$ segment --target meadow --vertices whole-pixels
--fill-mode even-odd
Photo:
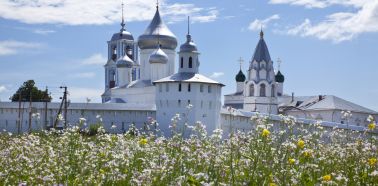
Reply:
[[[238,131],[233,132],[224,139],[223,131],[219,129],[210,134],[206,133],[205,125],[198,123],[192,125],[186,124],[181,127],[177,125],[181,120],[179,115],[171,120],[172,137],[168,138],[164,137],[159,130],[158,123],[152,119],[142,130],[132,127],[124,134],[108,134],[100,125],[94,129],[85,128],[85,118],[76,125],[61,131],[51,130],[19,135],[3,132],[0,136],[0,185],[152,185],[314,185],[378,185],[378,162],[377,139],[369,130],[375,130],[376,124],[373,120],[365,132],[359,132],[336,129],[328,131],[316,123],[305,126],[298,124],[293,117],[282,116],[284,123],[274,129],[273,124],[265,117],[255,117],[250,120],[258,125],[253,130],[245,133]]]

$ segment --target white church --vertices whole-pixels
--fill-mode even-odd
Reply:
[[[272,121],[279,123],[282,118],[277,114],[291,115],[297,118],[299,123],[309,124],[320,120],[324,127],[336,127],[364,131],[368,123],[366,119],[370,114],[378,120],[378,113],[374,111],[332,95],[302,96],[287,95],[284,91],[284,85],[285,77],[279,69],[275,72],[273,63],[262,31],[245,76],[242,68],[235,77],[236,85],[236,92],[224,95],[224,105],[221,101],[223,84],[200,74],[200,66],[199,51],[190,34],[189,23],[186,40],[177,51],[178,42],[176,36],[172,33],[164,22],[157,6],[155,14],[144,33],[135,40],[133,35],[125,29],[125,24],[123,16],[120,31],[115,33],[108,42],[108,59],[104,66],[105,70],[105,89],[102,95],[102,103],[72,103],[68,104],[66,123],[73,125],[77,124],[80,118],[86,118],[87,124],[96,123],[100,118],[106,130],[110,132],[119,133],[127,131],[131,123],[140,129],[153,118],[157,120],[161,129],[165,134],[169,134],[169,127],[172,123],[171,119],[179,114],[180,118],[179,124],[183,125],[186,121],[190,125],[200,122],[206,126],[206,130],[210,133],[215,129],[223,129],[226,133],[235,130],[247,131],[253,128],[250,118],[258,113],[270,116]],[[24,132],[49,128],[53,125],[56,120],[61,103],[43,103],[21,104],[13,102],[0,102],[0,129],[13,132]],[[39,114],[39,118],[30,118],[31,112]],[[343,111],[350,111],[351,114],[346,117]]]

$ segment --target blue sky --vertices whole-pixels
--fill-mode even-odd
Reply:
[[[377,84],[378,54],[377,50],[378,40],[378,0],[233,0],[186,0],[182,1],[160,0],[162,17],[181,43],[185,42],[186,26],[186,16],[190,15],[192,19],[191,34],[201,53],[200,59],[201,63],[200,72],[225,84],[223,95],[235,91],[235,76],[239,68],[238,60],[240,56],[245,60],[243,67],[245,74],[259,38],[259,28],[263,26],[266,40],[271,56],[274,61],[279,57],[282,61],[281,70],[286,78],[284,89],[286,94],[306,95],[331,94],[378,111],[378,88]],[[57,87],[67,85],[70,92],[70,99],[74,102],[85,102],[87,96],[94,102],[99,102],[104,86],[104,66],[107,55],[107,41],[120,29],[121,7],[121,0],[88,0],[84,1],[70,0],[20,0],[16,1],[2,0],[0,4],[0,99],[5,102],[25,80],[34,79],[40,88],[48,86],[54,98],[60,97],[62,91]],[[125,0],[125,16],[127,29],[137,38],[147,26],[155,11],[156,0]]]

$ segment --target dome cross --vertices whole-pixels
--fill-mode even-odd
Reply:
[[[240,57],[238,61],[240,66],[240,70],[241,70],[242,64],[244,61],[242,57]]]

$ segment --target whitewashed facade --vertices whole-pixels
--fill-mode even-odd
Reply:
[[[199,53],[197,47],[193,41],[190,34],[188,33],[186,42],[180,46],[179,57],[179,62],[178,73],[172,75],[158,80],[154,82],[156,89],[156,96],[157,120],[159,121],[161,129],[167,133],[170,131],[171,120],[177,113],[181,115],[181,120],[176,124],[182,126],[186,123],[191,126],[198,121],[206,125],[206,129],[210,132],[220,127],[221,93],[221,89],[224,85],[199,74],[199,68],[200,64],[199,57]]]
[[[108,132],[121,133],[127,131],[130,125],[134,123],[137,128],[143,128],[144,124],[149,122],[149,118],[156,118],[156,107],[145,107],[138,105],[133,105],[118,103],[109,103],[105,104],[99,103],[70,103],[67,111],[67,123],[69,126],[78,125],[80,118],[85,118],[87,125],[99,123],[101,118],[104,127]],[[28,132],[29,130],[36,131],[49,128],[53,126],[58,114],[60,103],[47,103],[47,110],[44,102],[32,103],[30,108],[28,102],[23,102],[19,108],[19,102],[0,102],[0,130],[4,130],[16,133],[21,132]],[[29,112],[32,111],[31,124],[29,126]],[[57,125],[59,127],[65,126],[61,120]],[[39,116],[35,116],[37,112]],[[20,125],[17,124],[20,120]],[[117,127],[112,128],[113,125]]]
[[[109,52],[107,64],[105,66],[105,90],[102,96],[102,103],[120,103],[141,104],[145,106],[151,106],[155,104],[155,88],[151,82],[168,76],[174,74],[177,42],[176,36],[171,32],[162,19],[160,15],[159,7],[157,6],[155,14],[149,25],[143,34],[138,37],[138,41],[134,41],[134,37],[124,29],[124,24],[122,20],[122,28],[120,33],[115,33],[112,38],[108,43]],[[167,55],[168,61],[165,63],[150,63],[150,56],[156,51],[158,47]],[[128,57],[131,61],[124,59]]]

